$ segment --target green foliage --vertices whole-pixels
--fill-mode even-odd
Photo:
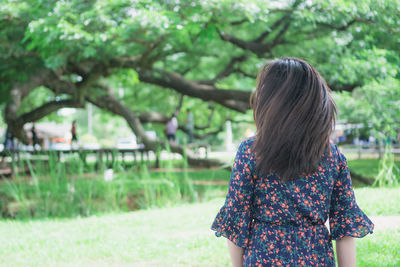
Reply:
[[[314,64],[331,86],[337,89],[361,87],[354,92],[356,107],[346,112],[346,104],[339,103],[341,116],[346,119],[371,118],[372,128],[386,136],[393,133],[393,125],[398,125],[398,108],[391,112],[387,107],[398,106],[398,74],[400,69],[398,18],[400,8],[397,0],[364,0],[360,1],[332,0],[269,2],[259,0],[243,1],[224,0],[202,1],[139,1],[121,0],[83,1],[79,0],[63,1],[44,0],[10,1],[3,0],[0,8],[0,103],[8,103],[11,86],[18,82],[24,82],[33,74],[42,69],[52,70],[64,80],[78,82],[83,78],[77,70],[97,65],[108,70],[102,75],[101,83],[108,85],[119,99],[136,112],[155,111],[170,115],[175,109],[180,97],[178,93],[162,86],[139,81],[138,72],[160,70],[178,73],[188,80],[212,80],[221,73],[233,57],[243,56],[247,59],[233,65],[242,71],[216,79],[215,86],[222,89],[239,89],[249,91],[256,86],[254,76],[267,59],[285,56],[295,56],[304,58]],[[257,55],[248,49],[242,49],[222,39],[220,33],[226,33],[246,41],[254,40],[263,33],[268,33],[263,43],[270,42],[279,36],[279,31],[286,22],[274,25],[287,15],[290,26],[265,55]],[[66,98],[60,92],[55,95],[43,93],[44,89],[40,87],[32,92],[22,104],[19,114],[52,100]],[[209,103],[186,96],[182,108],[193,108],[196,124],[204,125],[208,124]],[[215,115],[211,121],[211,129],[217,128],[224,119],[238,117],[237,113],[217,105]],[[140,65],[127,68],[120,66],[121,59],[141,57]],[[98,88],[89,88],[85,93],[93,97],[100,94]],[[161,135],[163,131],[162,126],[148,125],[149,129],[155,130]],[[105,120],[110,121],[113,116],[101,115]]]
[[[335,93],[335,99],[339,108],[339,118],[352,123],[363,123],[366,128],[373,130],[376,137],[381,140],[385,140],[388,138],[396,139],[398,127],[400,120],[400,82],[392,77],[387,77],[386,79],[378,81],[373,81],[369,84],[358,89],[354,90],[352,94],[346,93]]]
[[[372,130],[376,138],[382,140],[389,138],[396,139],[398,127],[400,120],[400,110],[399,106],[400,96],[400,83],[397,77],[400,72],[399,66],[400,57],[387,50],[372,48],[369,52],[363,51],[359,53],[359,60],[349,58],[346,64],[343,65],[345,69],[352,65],[357,72],[353,73],[351,80],[358,79],[365,76],[368,81],[364,86],[357,88],[351,93],[345,92],[339,93],[335,93],[334,97],[338,105],[339,119],[352,123],[363,124],[365,129]]]
[[[375,179],[375,178],[378,174],[379,170],[379,159],[353,159],[348,161],[348,163],[350,170],[360,175],[370,178]],[[400,166],[400,161],[396,163]]]

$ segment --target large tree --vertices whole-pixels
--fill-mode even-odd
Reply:
[[[144,122],[165,123],[168,115],[183,105],[177,105],[183,97],[198,100],[199,106],[208,101],[210,109],[205,116],[211,123],[198,125],[198,129],[219,130],[221,122],[248,110],[251,91],[254,87],[257,70],[266,62],[280,56],[295,56],[305,58],[317,67],[333,90],[350,91],[371,82],[371,76],[382,79],[389,75],[382,70],[382,64],[372,64],[382,58],[382,53],[376,53],[377,49],[388,51],[384,56],[386,64],[399,65],[400,5],[397,0],[374,0],[352,1],[339,0],[287,1],[263,1],[259,0],[237,1],[145,1],[122,0],[80,1],[31,0],[23,1],[1,0],[0,11],[0,94],[5,120],[11,132],[23,142],[28,142],[22,126],[26,123],[36,121],[63,107],[83,107],[88,102],[124,118],[137,137],[150,149],[155,149],[162,141],[149,139],[145,133]],[[29,105],[24,102],[37,88],[46,88],[50,94],[33,105]],[[182,154],[185,148],[173,144],[172,150]],[[194,163],[211,163],[192,160],[192,154],[187,150],[189,160]],[[121,86],[125,93],[122,99],[118,93]],[[221,114],[218,119],[210,119],[215,114]]]

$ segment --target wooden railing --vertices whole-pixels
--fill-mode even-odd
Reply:
[[[39,160],[48,161],[52,155],[58,159],[56,160],[62,160],[64,155],[71,154],[77,154],[85,165],[88,163],[87,157],[90,155],[94,155],[97,169],[106,168],[111,168],[117,160],[125,164],[125,158],[130,156],[133,161],[133,165],[144,164],[149,165],[151,160],[155,160],[155,165],[159,166],[159,157],[158,153],[153,153],[154,157],[150,157],[151,151],[145,148],[127,149],[106,149],[102,148],[100,149],[80,149],[58,150],[5,150],[0,152],[1,161],[0,168],[0,175],[7,175],[12,173],[11,169],[10,162],[17,162],[22,159]]]

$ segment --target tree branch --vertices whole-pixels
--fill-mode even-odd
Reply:
[[[290,18],[284,25],[274,38],[269,42],[268,43],[269,48],[270,50],[277,45],[281,43],[283,35],[286,33],[290,26],[291,22]]]
[[[355,17],[348,22],[342,25],[336,25],[323,22],[316,22],[315,24],[319,26],[321,26],[317,29],[313,28],[313,29],[305,31],[300,31],[302,30],[297,31],[295,35],[291,36],[291,38],[295,40],[297,39],[301,39],[305,41],[311,40],[323,37],[330,33],[332,31],[345,31],[349,28],[356,23],[370,24],[374,23],[372,21],[356,17]],[[289,41],[285,40],[285,41],[280,43],[291,44],[295,44],[298,42],[296,41]],[[301,35],[306,35],[306,37],[302,37]],[[299,34],[300,35],[301,37],[298,38]]]
[[[143,112],[138,115],[138,117],[141,123],[153,123],[166,124],[169,118],[165,115],[161,113],[157,112]],[[200,134],[195,132],[193,135],[196,139],[203,139],[209,136],[214,135],[220,132],[224,129],[224,123],[229,119],[225,119],[220,125],[218,129]],[[209,119],[209,122],[207,126],[195,126],[194,128],[197,130],[204,130],[211,127],[211,122]],[[186,134],[190,134],[184,125],[180,125],[179,124],[178,129],[186,133]],[[209,117],[209,118],[212,116],[213,112],[214,111],[212,111]]]
[[[240,55],[242,56],[233,57],[223,70],[218,74],[216,76],[212,81],[212,85],[213,84],[217,81],[226,77],[227,77],[234,72],[235,68],[235,64],[245,61],[247,57],[246,55]]]
[[[86,100],[92,103],[100,108],[107,110],[114,114],[122,116],[127,122],[130,127],[137,137],[139,141],[143,142],[146,148],[151,150],[156,151],[158,147],[165,146],[165,142],[158,139],[151,139],[147,136],[139,118],[127,107],[124,105],[113,96],[106,87],[100,85],[96,86],[103,91],[103,95],[95,97],[91,96],[86,96]],[[181,154],[182,155],[187,155],[188,163],[192,165],[208,167],[215,166],[221,166],[225,164],[219,160],[213,159],[201,159],[195,156],[195,155],[191,150],[184,147],[176,143],[172,142],[169,146],[172,152]]]
[[[245,91],[232,89],[230,90],[224,90],[216,88],[215,86],[203,84],[187,80],[179,74],[167,72],[166,71],[153,69],[152,71],[147,70],[139,72],[139,79],[143,82],[158,85],[165,88],[170,88],[182,94],[208,101],[213,101],[231,109],[241,112],[245,112],[249,107],[250,91]]]
[[[22,125],[29,122],[33,122],[39,120],[55,111],[56,111],[61,108],[69,107],[74,108],[82,108],[85,106],[81,103],[77,102],[71,99],[69,100],[65,100],[48,102],[39,107],[28,112],[23,114],[17,118],[15,123],[17,124],[21,124]]]
[[[278,28],[279,26],[290,18],[292,11],[291,13],[290,11],[288,16],[287,14],[283,16],[278,20],[269,28],[258,37],[252,41],[255,42],[260,43],[264,41],[274,29]]]
[[[359,83],[355,83],[353,84],[349,84],[339,85],[329,84],[328,87],[333,91],[345,91],[352,92],[353,90],[354,89],[361,86],[361,84]]]
[[[207,125],[199,126],[195,125],[194,128],[197,130],[203,130],[209,128],[210,128],[213,115],[214,115],[215,110],[215,106],[213,105],[210,107],[209,108],[211,111],[208,117],[208,123]]]
[[[150,56],[153,51],[160,45],[163,43],[167,36],[165,35],[163,35],[154,42],[150,44],[148,48],[143,54],[140,59],[139,65],[142,66],[146,67],[150,67],[154,61],[159,57],[156,55],[153,57]]]
[[[259,57],[263,57],[266,53],[271,53],[272,48],[281,42],[282,36],[286,33],[289,28],[292,21],[291,17],[292,17],[293,12],[296,8],[303,0],[296,0],[292,5],[290,9],[284,9],[284,11],[288,13],[278,20],[269,28],[265,31],[259,36],[253,40],[249,41],[245,41],[228,34],[218,31],[219,35],[222,40],[230,42],[235,45],[245,50],[248,50],[254,53]],[[274,30],[279,28],[282,24],[284,25],[279,31],[273,40],[272,40],[267,43],[262,43]],[[273,11],[280,11],[277,9]]]
[[[231,43],[243,49],[244,50],[248,50],[254,53],[258,56],[261,57],[264,53],[268,51],[264,45],[263,44],[252,41],[245,41],[228,34],[222,32],[218,30],[218,33],[220,37],[223,41],[226,41]]]
[[[239,20],[230,22],[231,25],[234,26],[240,25],[244,23],[249,21],[248,18],[246,18]]]
[[[176,116],[179,114],[183,104],[184,95],[182,94],[181,93],[179,101],[174,113],[175,113]]]
[[[239,68],[235,69],[235,72],[238,73],[239,73],[245,77],[252,78],[252,79],[256,79],[257,77],[257,75],[249,74],[245,72]]]
[[[110,91],[107,87],[100,85],[95,86],[103,93],[95,96],[86,96],[86,100],[92,103],[102,109],[108,110],[114,114],[121,116],[125,119],[132,130],[141,142],[143,142],[146,147],[151,150],[156,151],[156,145],[153,140],[152,140],[146,135],[145,131],[140,122],[139,118],[127,107],[120,102]]]
[[[354,24],[357,23],[372,24],[372,21],[356,17],[354,18],[342,25],[335,25],[323,22],[318,22],[315,24],[331,29],[339,31],[344,31],[346,30]]]
[[[9,127],[10,132],[16,137],[21,140],[27,141],[27,137],[25,133],[19,124],[16,124],[16,120],[18,119],[18,111],[20,107],[22,100],[29,94],[31,90],[43,84],[49,73],[48,69],[41,69],[35,73],[28,78],[26,82],[16,82],[12,87],[10,91],[10,98],[5,108],[4,113],[4,118],[6,123]]]

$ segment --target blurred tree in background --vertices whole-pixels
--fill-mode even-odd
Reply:
[[[146,124],[164,125],[171,113],[190,107],[196,117],[196,133],[198,138],[217,133],[225,121],[250,119],[249,99],[258,69],[265,63],[277,57],[288,56],[301,57],[313,64],[326,79],[332,90],[346,93],[337,97],[343,100],[339,105],[346,107],[346,101],[353,101],[338,114],[345,119],[372,123],[379,132],[387,136],[394,133],[398,124],[399,112],[400,34],[400,3],[396,0],[371,0],[349,1],[344,0],[280,1],[243,0],[179,1],[112,0],[90,1],[73,0],[67,1],[41,0],[28,0],[24,1],[0,0],[0,106],[4,111],[3,117],[13,134],[23,141],[28,142],[22,126],[26,123],[36,121],[64,107],[83,108],[88,101],[101,109],[124,118],[137,137],[150,149],[155,149],[162,141],[150,139],[145,133]],[[173,144],[172,151],[183,153],[183,147]]]

